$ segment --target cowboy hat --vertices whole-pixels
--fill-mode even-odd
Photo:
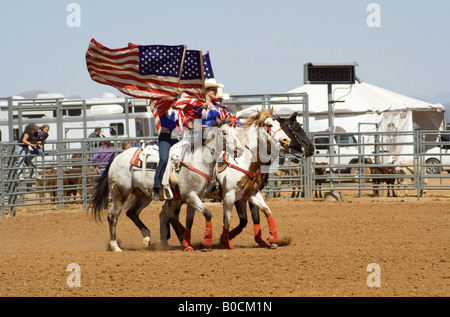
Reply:
[[[217,88],[221,87],[220,88],[224,87],[224,85],[220,83],[217,83],[215,79],[214,78],[210,78],[205,80],[205,89],[210,88]]]
[[[217,93],[217,97],[222,98],[224,100],[228,100],[230,99],[230,95],[228,93],[224,93],[222,88],[218,88]]]

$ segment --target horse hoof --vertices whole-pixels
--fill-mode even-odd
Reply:
[[[278,244],[274,243],[270,243],[269,246],[270,249],[274,249],[278,248]]]
[[[270,248],[270,243],[267,242],[261,239],[262,240],[255,240],[260,247],[266,248]]]
[[[213,242],[212,238],[206,238],[201,241],[201,242],[203,246],[209,248],[213,246]]]
[[[184,250],[185,251],[195,251],[195,248],[192,246],[191,245],[187,246]]]
[[[279,242],[278,237],[277,235],[270,235],[268,239],[266,240],[270,243],[275,243]]]
[[[116,252],[122,252],[122,249],[118,246],[117,241],[110,241],[110,244],[109,244],[111,251]]]
[[[223,248],[226,249],[231,250],[235,248],[233,244],[231,242],[229,243],[222,243]]]
[[[148,248],[149,248],[151,243],[151,239],[148,235],[147,237],[143,238],[143,244]]]
[[[230,249],[230,250],[235,248],[231,241],[228,239],[226,239],[222,238],[221,241],[221,245],[222,245],[224,249]]]

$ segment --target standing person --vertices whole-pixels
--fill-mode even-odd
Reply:
[[[48,137],[49,135],[48,133],[50,129],[50,126],[46,124],[43,124],[39,129],[37,134],[36,141],[37,147],[34,149],[33,149],[31,153],[33,154],[44,155],[44,143]]]
[[[98,127],[99,128],[95,128],[94,132],[90,133],[88,136],[88,138],[92,138],[94,139],[99,138],[103,138],[104,136],[102,133],[102,128]],[[88,150],[95,149],[101,146],[101,142],[97,143],[98,142],[88,142]]]
[[[92,163],[96,163],[95,168],[97,174],[102,174],[106,168],[109,163],[113,160],[114,156],[114,152],[111,151],[110,146],[110,141],[103,141],[100,143],[101,147],[96,154],[95,153],[92,159]]]
[[[31,151],[37,149],[38,145],[36,144],[36,140],[38,135],[38,131],[39,127],[34,123],[31,123],[26,126],[24,131],[18,141],[18,143],[16,146],[17,155],[19,156],[19,166],[18,164],[19,172],[18,177],[19,181],[23,181],[24,179],[23,175],[24,165],[31,166],[29,178],[33,178],[34,175],[34,171],[36,167],[32,161]],[[37,175],[34,178],[38,179],[42,178]]]
[[[88,138],[94,138],[105,137],[103,136],[105,135],[101,134],[102,130],[101,128],[95,128],[94,132],[93,132],[90,134],[89,134]]]

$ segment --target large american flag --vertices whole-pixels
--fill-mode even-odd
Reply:
[[[165,114],[174,104],[178,100],[175,106],[182,109],[186,104],[195,105],[201,104],[204,99],[204,78],[202,52],[197,50],[187,50],[185,45],[172,46],[162,45],[136,45],[130,43],[127,48],[111,49],[92,39],[86,54],[86,62],[89,73],[92,79],[99,83],[112,86],[124,93],[133,97],[150,99],[150,106],[155,118],[158,132],[160,128],[159,116]]]
[[[112,86],[118,89],[125,94],[139,98],[146,98],[154,100],[169,99],[175,100],[179,93],[180,78],[186,47],[185,45],[172,46],[158,45],[143,46],[131,44],[124,48],[114,49],[107,48],[99,43],[94,39],[92,39],[86,54],[86,62],[89,73],[92,79],[99,83]]]

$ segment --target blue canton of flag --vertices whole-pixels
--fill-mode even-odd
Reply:
[[[209,51],[207,54],[203,55],[203,60],[204,78],[207,79],[214,78],[214,75],[209,55]]]
[[[202,78],[201,69],[201,51],[195,50],[187,50],[186,53],[184,62],[181,76],[181,80],[191,80],[200,79]]]
[[[176,46],[151,45],[149,46],[139,46],[139,71],[141,75],[151,75],[173,77],[179,78],[185,47],[184,45]]]

